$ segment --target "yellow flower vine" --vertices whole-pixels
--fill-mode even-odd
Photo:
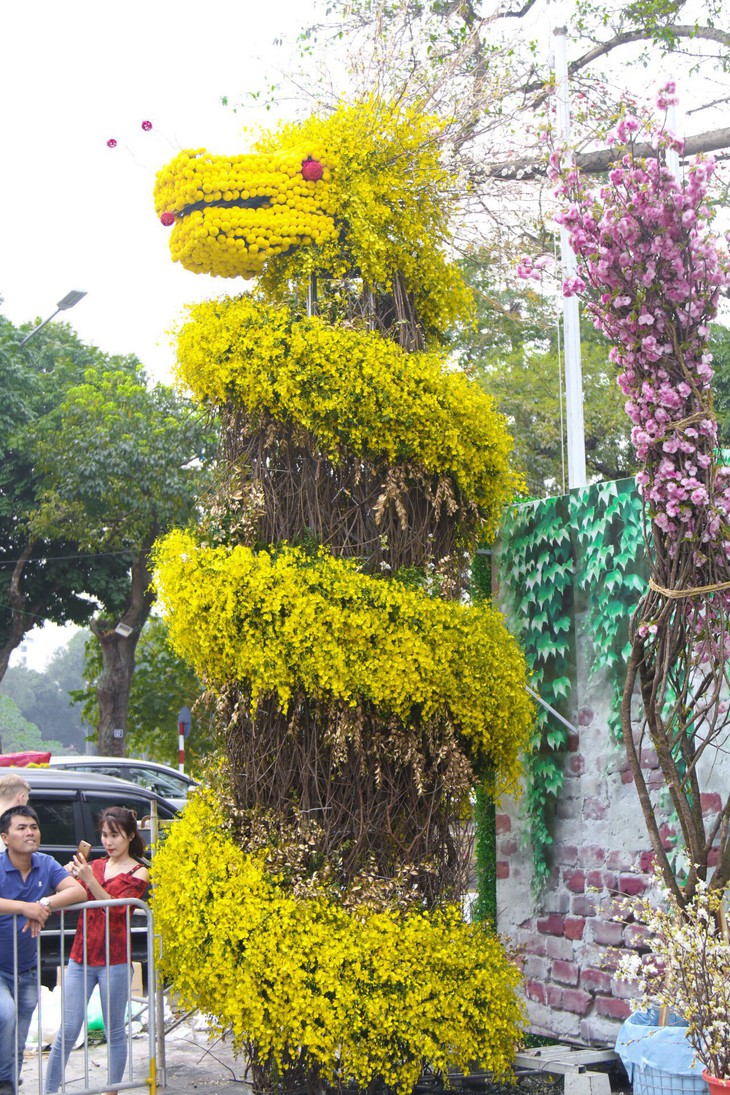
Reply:
[[[430,475],[451,475],[463,499],[476,505],[484,523],[480,534],[488,539],[495,531],[503,509],[521,484],[509,464],[512,443],[503,418],[495,409],[491,397],[462,373],[448,369],[442,352],[407,353],[393,342],[370,331],[332,326],[320,318],[295,319],[287,308],[266,305],[246,296],[236,299],[207,302],[192,307],[178,338],[178,374],[198,400],[220,407],[226,404],[245,407],[250,414],[265,411],[284,424],[292,422],[315,435],[327,456],[335,462],[342,447],[367,462],[416,463]]]
[[[286,125],[261,137],[251,155],[212,156],[203,149],[184,151],[159,172],[154,192],[157,213],[173,222],[171,255],[189,270],[227,277],[263,275],[265,291],[279,299],[314,270],[339,279],[356,271],[375,293],[390,293],[396,276],[402,277],[426,332],[437,337],[470,309],[471,297],[456,267],[448,259],[448,222],[455,203],[454,177],[442,161],[438,137],[441,123],[434,117],[372,97],[340,106],[329,116],[314,116],[301,123]],[[320,163],[323,177],[309,181],[302,172],[307,161]]]
[[[239,1048],[254,1044],[260,1059],[273,1058],[280,1076],[295,1047],[302,1061],[330,1081],[355,1079],[363,1088],[377,1077],[399,1093],[411,1091],[426,1060],[434,1070],[467,1069],[474,1060],[499,1076],[509,1069],[524,1017],[515,992],[521,976],[497,939],[482,925],[465,923],[458,907],[404,913],[345,909],[323,897],[297,900],[264,873],[261,861],[246,855],[231,839],[223,812],[211,792],[196,793],[156,854],[153,869],[155,918],[165,941],[160,972],[173,978],[181,1005],[202,1010],[231,1030]]]
[[[353,562],[333,558],[323,550],[312,556],[297,548],[283,548],[275,554],[239,546],[211,548],[198,545],[191,534],[175,530],[156,546],[157,590],[166,609],[171,644],[208,682],[219,687],[230,681],[248,682],[253,704],[263,695],[274,693],[283,707],[298,689],[319,697],[335,697],[354,706],[367,701],[387,715],[408,721],[416,709],[424,720],[440,714],[452,721],[479,775],[496,770],[496,790],[514,788],[519,770],[518,752],[526,743],[533,710],[524,687],[525,662],[517,643],[507,632],[502,616],[489,606],[446,602],[391,581],[364,576]]]

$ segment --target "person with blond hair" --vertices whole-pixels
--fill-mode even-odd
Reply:
[[[15,806],[27,805],[31,789],[29,783],[21,776],[14,774],[0,776],[0,815]]]

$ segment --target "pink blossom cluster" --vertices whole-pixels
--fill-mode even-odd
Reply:
[[[606,185],[588,191],[573,166],[561,172],[561,150],[554,149],[548,170],[559,182],[557,193],[570,203],[558,219],[565,227],[578,260],[578,272],[562,285],[565,295],[580,294],[595,325],[606,334],[612,344],[610,356],[622,369],[618,381],[627,398],[626,409],[633,423],[632,438],[641,467],[637,480],[646,504],[655,548],[653,571],[658,584],[682,589],[715,587],[730,581],[730,470],[717,463],[717,426],[712,409],[709,325],[716,313],[719,294],[730,282],[730,261],[709,229],[712,214],[707,195],[715,164],[698,158],[679,184],[664,163],[667,149],[681,150],[681,143],[669,133],[628,115],[620,121],[609,139],[628,150],[613,166]],[[719,596],[683,599],[683,609],[695,637],[695,658],[721,664],[730,656],[730,633],[724,618],[730,610],[730,589],[723,589]],[[521,277],[540,278],[544,261],[522,259],[518,272]],[[674,85],[668,84],[660,94],[659,106],[665,110],[674,100]],[[640,138],[657,152],[642,159],[633,150]],[[654,621],[646,617],[638,630],[649,637],[657,631]]]
[[[730,283],[730,264],[707,227],[712,214],[706,199],[714,163],[700,159],[691,166],[682,185],[662,163],[662,150],[678,144],[671,136],[656,131],[651,137],[658,156],[639,160],[629,151],[609,172],[609,182],[596,192],[582,189],[573,171],[561,180],[558,192],[571,202],[558,219],[566,227],[579,263],[578,274],[563,285],[565,294],[581,293],[594,323],[612,342],[611,357],[622,369],[618,381],[627,398],[626,409],[633,423],[632,438],[642,468],[637,478],[656,530],[660,530],[668,556],[674,557],[682,544],[692,544],[697,586],[708,583],[718,564],[727,577],[730,554],[730,470],[716,464],[717,428],[712,411],[710,384],[713,373],[708,349],[709,323],[715,315],[720,289]],[[631,144],[641,127],[637,119],[628,117],[620,122],[613,135],[614,143]]]

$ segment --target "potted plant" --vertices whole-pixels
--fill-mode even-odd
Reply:
[[[628,954],[622,956],[619,971],[621,977],[636,984],[640,1010],[659,1009],[659,1025],[671,1012],[686,1023],[685,1034],[695,1058],[703,1067],[703,1077],[709,1085],[711,1095],[727,1095],[730,1090],[730,942],[722,895],[705,882],[699,882],[693,900],[682,906],[668,886],[661,890],[661,905],[642,898],[632,903],[632,912],[649,930],[650,953],[644,955]]]

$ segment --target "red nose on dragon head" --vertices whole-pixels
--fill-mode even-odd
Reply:
[[[170,243],[172,258],[191,271],[225,277],[253,277],[261,273],[267,259],[295,247],[322,243],[335,235],[330,188],[331,168],[318,150],[283,150],[270,154],[245,154],[231,157],[213,156],[203,150],[182,152],[158,173],[154,194],[156,210],[163,224],[173,227]]]

